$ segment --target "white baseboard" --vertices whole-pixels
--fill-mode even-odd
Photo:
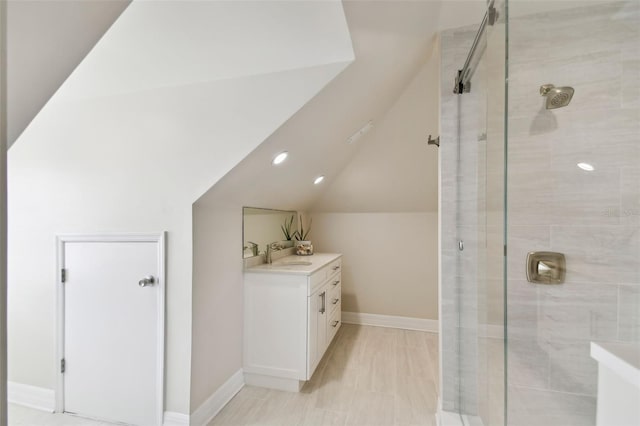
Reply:
[[[364,313],[350,312],[342,311],[342,322],[351,324],[368,325],[393,328],[431,332],[438,332],[438,321],[436,320],[416,318],[397,316],[384,315]]]
[[[52,389],[38,387],[14,382],[7,382],[8,398],[8,402],[11,403],[39,410],[53,413],[55,410],[55,391]],[[189,416],[185,414],[172,412],[165,412],[163,418],[163,426],[189,426]]]
[[[203,426],[210,422],[227,403],[241,390],[244,385],[244,381],[243,370],[241,369],[235,373],[219,388],[199,407],[190,416],[191,425],[196,426]]]
[[[172,412],[165,411],[163,417],[163,426],[190,426],[190,416],[182,413]]]
[[[13,382],[7,382],[8,402],[43,411],[51,412],[55,412],[55,393],[53,389],[43,388],[19,383]]]

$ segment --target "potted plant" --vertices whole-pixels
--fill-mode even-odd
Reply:
[[[282,226],[281,224],[281,229],[283,233],[285,239],[283,242],[283,246],[288,247],[293,247],[293,240],[297,237],[298,231],[293,229],[294,216],[292,215],[287,221],[287,218]]]
[[[296,251],[297,255],[313,255],[313,246],[311,242],[308,238],[311,230],[312,219],[310,217],[308,225],[305,231],[304,221],[302,215],[300,215],[300,225],[299,230],[296,231],[297,233]]]

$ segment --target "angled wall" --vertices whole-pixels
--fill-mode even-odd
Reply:
[[[437,226],[438,222],[437,205],[437,148],[426,144],[427,134],[438,135],[438,54],[433,53],[424,58],[422,66],[383,117],[375,121],[373,129],[356,143],[360,145],[357,153],[310,209],[313,220],[313,242],[318,251],[344,253],[343,276],[343,311],[409,317],[433,320],[438,320],[437,299]]]
[[[192,204],[197,198],[308,101],[354,58],[340,2],[313,2],[309,4],[282,2],[133,2],[28,127],[9,152],[9,322],[9,380],[50,389],[54,388],[54,299],[55,235],[61,233],[127,232],[168,231],[167,324],[165,390],[167,411],[189,413],[190,393],[192,282]]]

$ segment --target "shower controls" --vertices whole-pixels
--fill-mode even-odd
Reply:
[[[560,284],[564,283],[566,271],[566,263],[564,254],[555,252],[538,251],[540,252],[531,252],[527,253],[526,268],[527,281],[532,283],[543,284]]]

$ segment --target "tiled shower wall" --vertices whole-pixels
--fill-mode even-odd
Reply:
[[[508,193],[508,369],[509,425],[595,425],[595,401],[597,382],[597,364],[589,355],[589,341],[640,341],[640,1],[626,1],[512,18],[509,28]],[[528,283],[525,276],[525,258],[528,251],[557,251],[565,254],[567,263],[566,283],[560,285],[539,285]],[[574,98],[566,108],[545,110],[538,86],[549,83],[575,88]],[[576,167],[581,162],[592,164],[596,170],[589,172]],[[510,16],[518,16],[518,2],[511,2]]]
[[[510,4],[509,51],[507,293],[508,425],[594,425],[597,365],[589,356],[590,340],[640,342],[640,1],[630,1],[522,16],[515,1]],[[441,292],[443,409],[482,415],[483,371],[482,350],[482,319],[478,311],[488,306],[495,316],[485,322],[491,325],[499,318],[500,292],[482,289],[480,276],[488,270],[476,262],[496,262],[483,256],[479,250],[466,251],[462,260],[456,243],[465,230],[457,225],[463,220],[483,219],[459,210],[476,187],[477,208],[482,207],[482,167],[470,168],[474,154],[482,165],[481,151],[456,144],[459,136],[481,130],[482,126],[468,120],[458,129],[458,113],[463,110],[459,96],[452,93],[453,77],[464,61],[476,31],[476,26],[441,33],[441,145],[440,149],[441,195]],[[565,284],[553,286],[529,284],[525,276],[526,252],[543,250],[560,251],[566,255],[568,271]],[[570,106],[552,111],[544,109],[538,86],[548,83],[573,86],[576,92]],[[576,167],[579,162],[591,163],[596,169],[589,173]],[[465,187],[465,173],[478,180]],[[493,398],[501,397],[488,386]],[[486,177],[492,173],[487,161]],[[489,46],[485,55],[496,52]],[[489,102],[494,94],[487,92]]]

